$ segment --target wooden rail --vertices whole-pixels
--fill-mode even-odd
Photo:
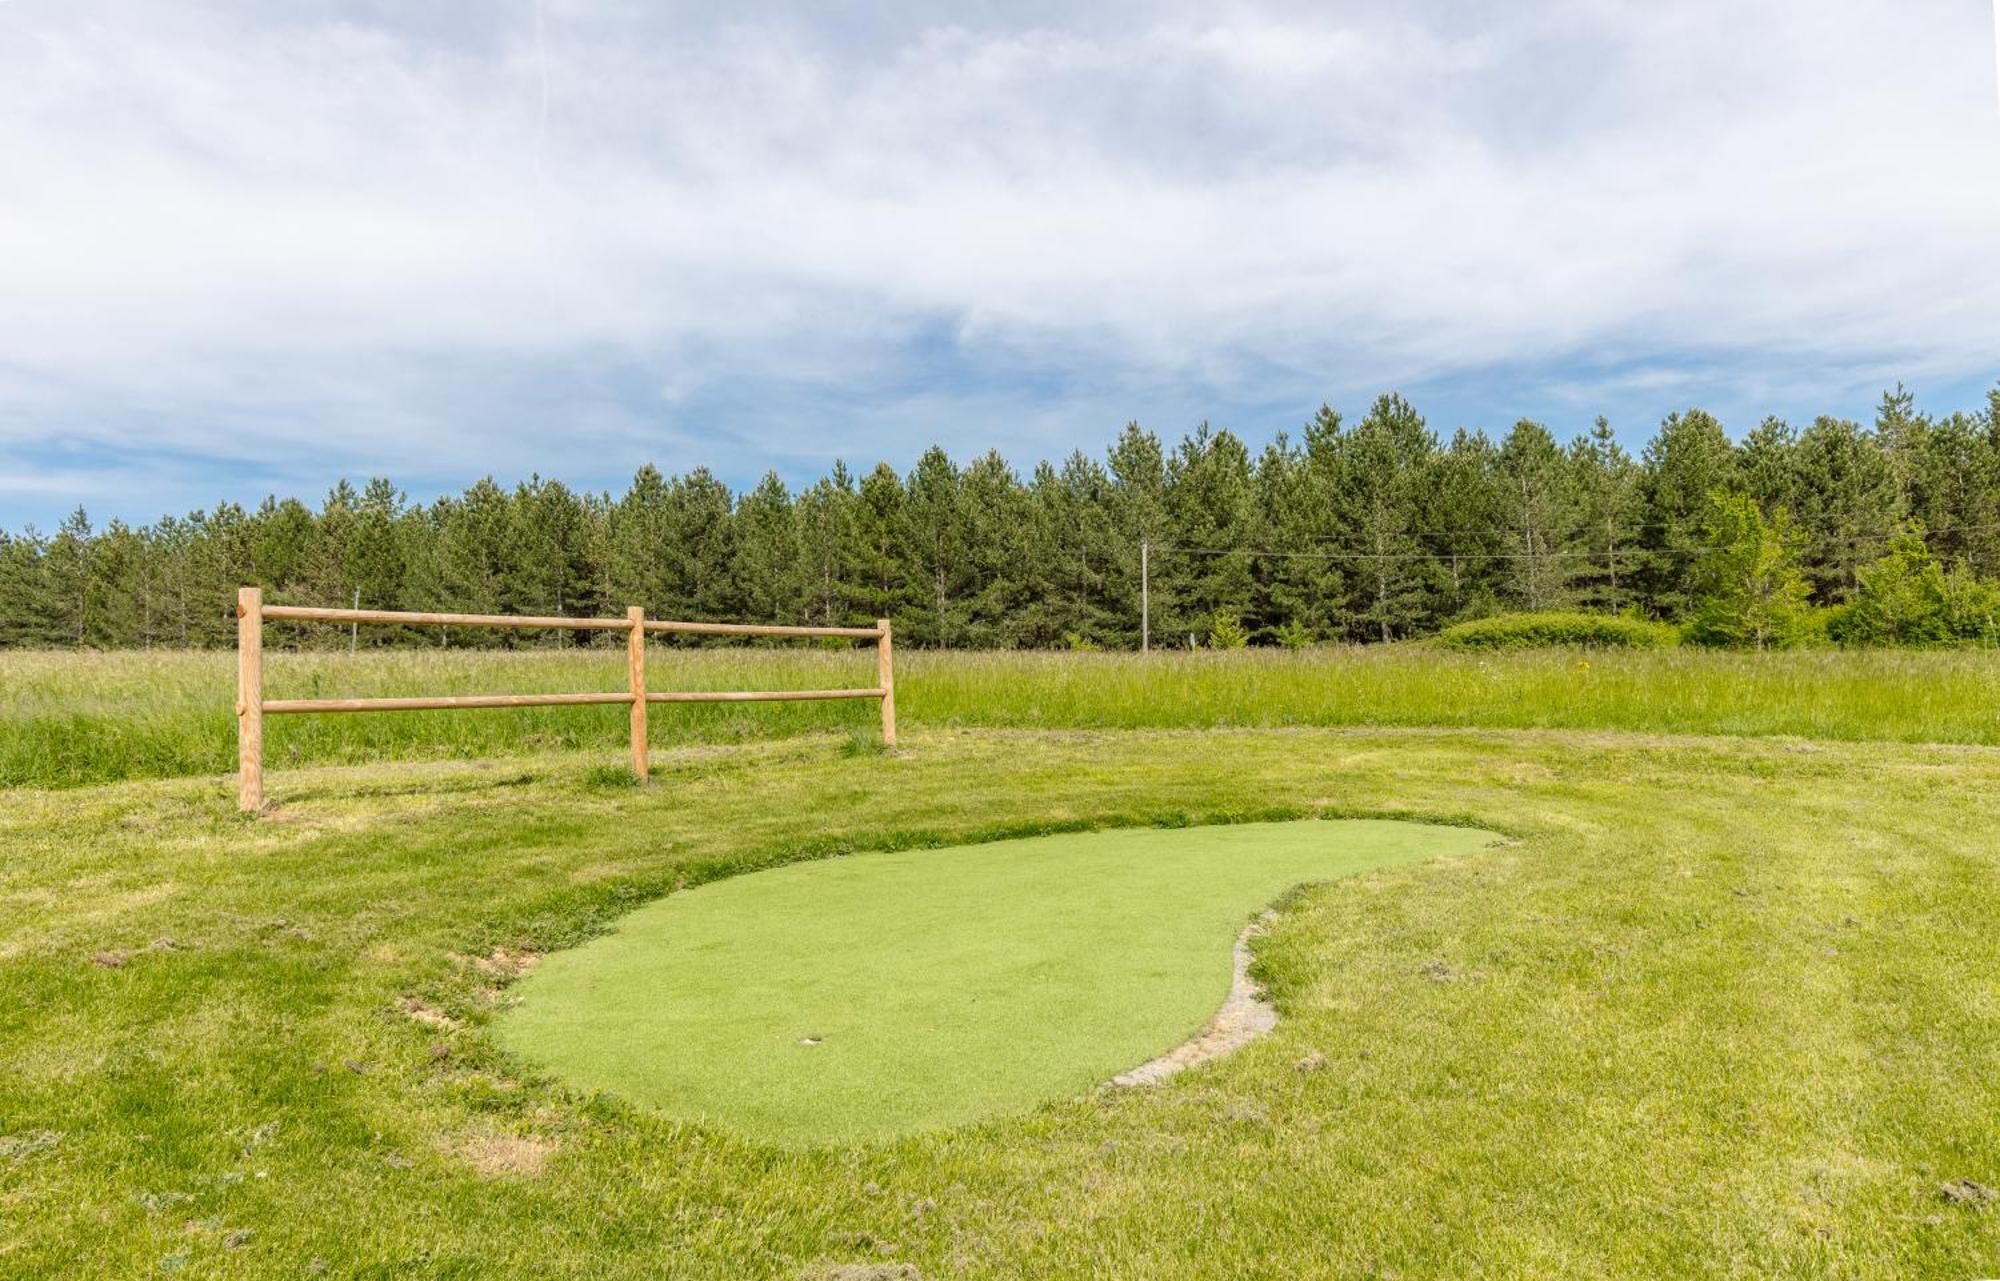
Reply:
[[[245,587],[238,592],[238,684],[239,808],[259,812],[264,806],[262,738],[264,715],[628,704],[632,769],[643,784],[648,779],[647,710],[650,703],[715,703],[873,698],[881,701],[884,746],[895,747],[892,637],[889,619],[880,619],[874,627],[823,627],[647,620],[640,606],[629,607],[625,618],[573,618],[542,616],[485,615],[264,605],[261,588]],[[627,634],[627,689],[621,692],[606,692],[313,699],[264,699],[262,674],[263,626],[266,621],[570,630],[624,630]],[[649,691],[646,685],[646,633],[797,637],[844,637],[876,640],[878,655],[878,684],[871,688],[768,691]]]
[[[631,704],[630,693],[606,692],[571,694],[436,696],[332,699],[265,700],[262,711],[267,715],[310,713],[498,708],[548,706]]]
[[[464,614],[267,605],[262,610],[264,619],[286,621],[479,627],[496,628],[582,630],[626,630],[632,625],[628,619]]]

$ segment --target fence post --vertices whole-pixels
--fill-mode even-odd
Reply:
[[[632,700],[630,710],[630,747],[633,772],[642,785],[647,782],[649,775],[647,720],[646,638],[643,606],[628,606],[628,682]]]
[[[884,746],[893,750],[896,744],[895,711],[892,647],[891,620],[885,618],[876,620],[879,631],[878,644],[878,684],[882,691],[882,731]]]
[[[264,802],[262,765],[263,709],[261,666],[263,607],[261,587],[240,587],[236,609],[238,624],[238,697],[237,701],[239,809],[246,812],[260,811]]]

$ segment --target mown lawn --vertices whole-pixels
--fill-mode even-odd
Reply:
[[[493,1032],[500,1046],[572,1086],[611,1093],[675,1117],[788,1146],[852,1145],[971,1125],[1088,1092],[1195,1039],[1232,993],[1236,939],[1291,889],[1431,859],[1472,856],[1501,839],[1478,828],[1360,819],[1119,828],[811,860],[679,891],[620,918],[611,934],[547,956],[517,983]]]
[[[275,818],[243,820],[219,777],[0,794],[0,1273],[8,1276],[723,1277],[1985,1277],[2000,1266],[2000,787],[2000,751],[1985,747],[1504,730],[958,731],[913,718],[902,755],[880,758],[841,734],[659,752],[660,778],[646,791],[597,782],[616,748],[494,762],[289,769],[274,774]],[[969,1129],[867,1146],[796,1151],[758,1145],[554,1086],[499,1053],[487,1029],[521,968],[677,886],[792,859],[1078,827],[1274,818],[1315,814],[1416,817],[1478,824],[1517,842],[1479,855],[1379,871],[1297,895],[1257,951],[1284,1017],[1273,1036],[1156,1089],[1091,1093]]]

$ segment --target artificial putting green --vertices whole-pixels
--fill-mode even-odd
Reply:
[[[974,1121],[1079,1093],[1174,1047],[1201,1029],[1231,987],[1233,940],[1254,913],[1300,883],[1327,881],[1413,860],[1470,853],[1496,839],[1486,831],[1389,821],[1303,821],[1065,834],[937,850],[873,853],[793,865],[728,879],[669,896],[627,916],[609,936],[546,958],[523,982],[497,1029],[503,1044],[562,1080],[755,1138],[790,1145],[873,1140]]]

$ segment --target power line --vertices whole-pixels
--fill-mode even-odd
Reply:
[[[1156,544],[1155,550],[1191,555],[1216,556],[1248,556],[1256,558],[1334,561],[1385,561],[1544,560],[1562,558],[1605,558],[1611,555],[1634,556],[1654,554],[1702,554],[1707,548],[1642,549],[1636,548],[1619,549],[1614,552],[1596,551],[1571,551],[1487,553],[1390,552],[1287,552],[1248,548],[1206,548]]]
[[[1544,552],[1465,552],[1443,551],[1404,552],[1332,551],[1279,551],[1249,548],[1213,548],[1153,543],[1154,550],[1208,556],[1248,555],[1278,559],[1356,560],[1436,560],[1445,561],[1580,558],[1602,559],[1614,555],[1625,556],[1700,555],[1707,547],[1649,547],[1629,546],[1605,549],[1555,550]],[[1810,536],[1806,541],[1808,548],[1818,549],[1855,546],[1893,541],[1898,530],[1862,532],[1846,535]],[[2000,531],[2000,523],[1942,527],[1922,531],[1927,540],[1943,535]],[[1516,537],[1522,531],[1515,529],[1459,532],[1486,533],[1499,537]],[[1655,524],[1628,528],[1673,528],[1685,526]],[[1597,533],[1593,526],[1586,532]]]
[[[1704,517],[1699,513],[1692,513],[1679,520],[1624,523],[1609,525],[1590,519],[1579,520],[1572,527],[1595,534],[1609,530],[1620,533],[1641,533],[1650,531],[1685,529],[1698,526]],[[1521,533],[1519,525],[1480,528],[1461,526],[1411,526],[1400,532],[1408,535],[1423,536],[1443,534],[1466,536],[1510,537]],[[1923,531],[1926,537],[1942,534],[1992,531],[2000,528],[2000,524],[1925,527]],[[1796,521],[1799,514],[1792,512]]]

